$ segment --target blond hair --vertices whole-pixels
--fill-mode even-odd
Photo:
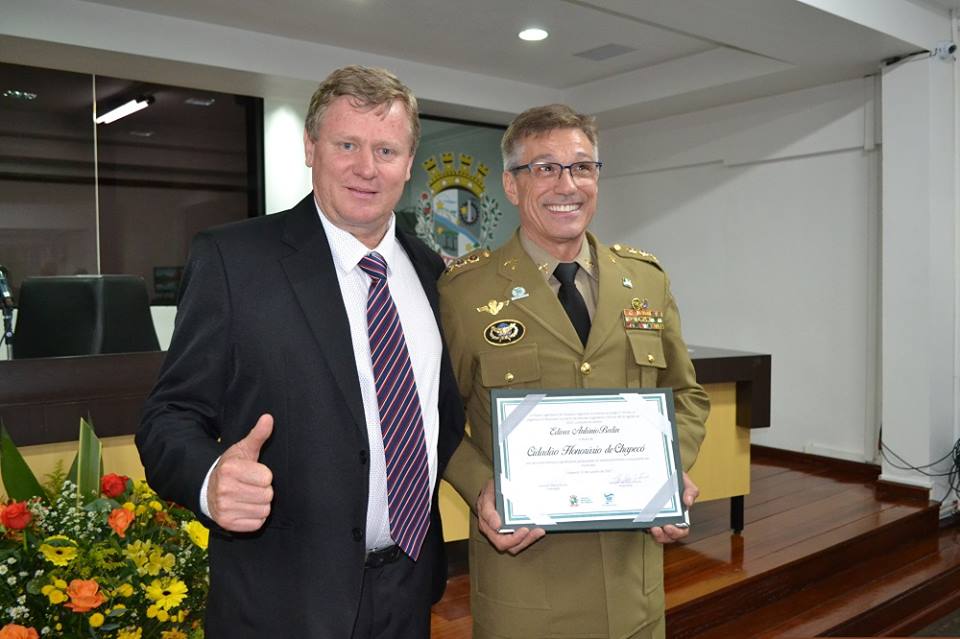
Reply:
[[[417,101],[411,90],[389,71],[381,68],[350,65],[333,71],[320,85],[311,98],[305,122],[305,129],[312,140],[316,139],[322,119],[329,105],[336,99],[342,96],[349,96],[352,106],[373,108],[399,101],[404,107],[410,120],[411,142],[411,155],[415,153],[420,137],[420,126]]]

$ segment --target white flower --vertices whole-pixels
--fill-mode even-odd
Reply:
[[[7,579],[7,583],[12,586],[16,584],[18,579],[14,576],[12,576]]]
[[[17,561],[15,557],[12,556],[7,559],[7,563],[12,565],[13,564]]]
[[[0,564],[0,575],[5,575],[8,571],[8,569],[6,565]]]

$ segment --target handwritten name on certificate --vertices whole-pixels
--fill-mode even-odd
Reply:
[[[671,389],[592,389],[555,391],[501,390],[492,393],[496,501],[505,532],[522,526],[541,526],[551,530],[588,530],[641,528],[686,522],[686,510],[681,498],[683,485]]]

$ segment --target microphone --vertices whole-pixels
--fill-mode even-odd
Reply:
[[[6,276],[6,269],[0,266],[0,303],[5,308],[12,308],[14,305],[11,293]]]

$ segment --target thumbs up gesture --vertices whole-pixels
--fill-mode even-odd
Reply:
[[[273,494],[271,469],[258,462],[261,449],[273,432],[273,417],[269,414],[263,414],[246,437],[228,448],[220,458],[210,477],[208,485],[207,502],[212,519],[225,530],[236,532],[250,532],[258,530],[264,523],[270,513]]]

